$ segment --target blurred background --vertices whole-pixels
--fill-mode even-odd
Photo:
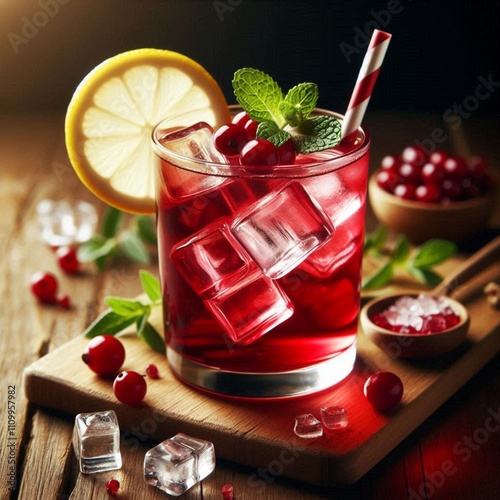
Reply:
[[[0,109],[1,113],[23,111],[64,111],[76,86],[91,69],[104,59],[122,51],[149,46],[182,52],[202,64],[219,82],[229,101],[233,101],[230,83],[233,72],[242,66],[252,66],[268,72],[286,89],[302,81],[313,81],[320,85],[320,106],[342,111],[346,108],[372,29],[379,28],[394,34],[369,110],[385,111],[431,112],[441,116],[456,104],[475,116],[498,116],[500,99],[499,45],[497,5],[492,1],[388,0],[384,1],[346,0],[325,1],[283,0],[0,0]],[[483,86],[481,98],[474,97],[481,82]],[[484,81],[489,82],[488,92],[484,91]]]

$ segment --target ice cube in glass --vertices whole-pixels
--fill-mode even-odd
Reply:
[[[120,434],[118,420],[113,410],[99,412],[78,414],[75,419],[75,423],[73,433],[73,448],[82,473],[95,473],[119,469],[122,465],[122,461],[120,449]]]
[[[232,226],[232,231],[244,247],[267,276],[273,279],[277,279],[283,276],[303,262],[308,256],[330,238],[334,232],[333,226],[314,199],[310,197],[301,185],[296,182],[291,182],[279,191],[271,194],[253,207],[249,212],[245,212],[235,219]]]
[[[213,142],[213,128],[201,121],[193,126],[165,134],[160,140],[161,144],[166,148],[167,152],[162,155],[162,175],[160,175],[160,184],[162,190],[171,202],[178,203],[199,196],[212,190],[227,181],[227,177],[219,176],[215,163],[222,164],[228,163],[226,157],[217,151]]]
[[[146,483],[152,485],[173,496],[179,496],[211,473],[215,468],[215,452],[213,444],[208,441],[192,437],[182,433],[178,433],[171,438],[164,441],[146,453],[144,461],[144,476]]]
[[[278,284],[262,273],[257,267],[253,272],[230,288],[224,289],[215,297],[205,301],[206,306],[222,326],[233,342],[240,345],[247,345],[255,341],[269,331],[289,318],[293,313],[293,306],[290,300]]]
[[[228,224],[219,220],[214,224],[206,227],[201,231],[176,245],[172,250],[171,257],[181,275],[197,294],[204,298],[211,298],[221,290],[230,286],[245,277],[252,265],[256,267],[248,254],[231,232]]]

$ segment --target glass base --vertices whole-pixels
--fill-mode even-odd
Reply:
[[[167,349],[167,358],[171,368],[177,376],[188,384],[210,392],[232,397],[247,398],[281,398],[301,396],[321,391],[338,383],[350,374],[353,368],[356,357],[356,342],[350,347],[332,359],[304,368],[291,371],[270,373],[236,372],[228,371],[204,365],[185,358],[171,349]]]

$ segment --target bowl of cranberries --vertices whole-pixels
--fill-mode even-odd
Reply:
[[[495,205],[495,184],[489,174],[485,160],[480,157],[464,158],[449,155],[446,151],[436,151],[429,155],[422,149],[417,146],[408,146],[398,155],[387,155],[381,161],[381,165],[372,176],[369,183],[369,197],[372,210],[379,221],[397,233],[404,233],[413,243],[420,243],[432,238],[442,238],[457,242],[467,239],[486,225]]]

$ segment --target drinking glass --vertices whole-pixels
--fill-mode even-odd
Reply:
[[[336,385],[352,371],[356,356],[356,343],[365,219],[366,192],[370,141],[367,133],[359,127],[356,139],[346,146],[298,156],[294,164],[274,167],[249,167],[225,160],[213,149],[210,129],[198,123],[186,131],[171,132],[168,118],[154,128],[152,142],[158,165],[156,172],[158,245],[168,362],[175,375],[187,384],[212,393],[239,398],[282,398],[309,394]],[[341,121],[342,115],[317,108],[313,114],[334,116]],[[232,114],[241,110],[231,106]]]

